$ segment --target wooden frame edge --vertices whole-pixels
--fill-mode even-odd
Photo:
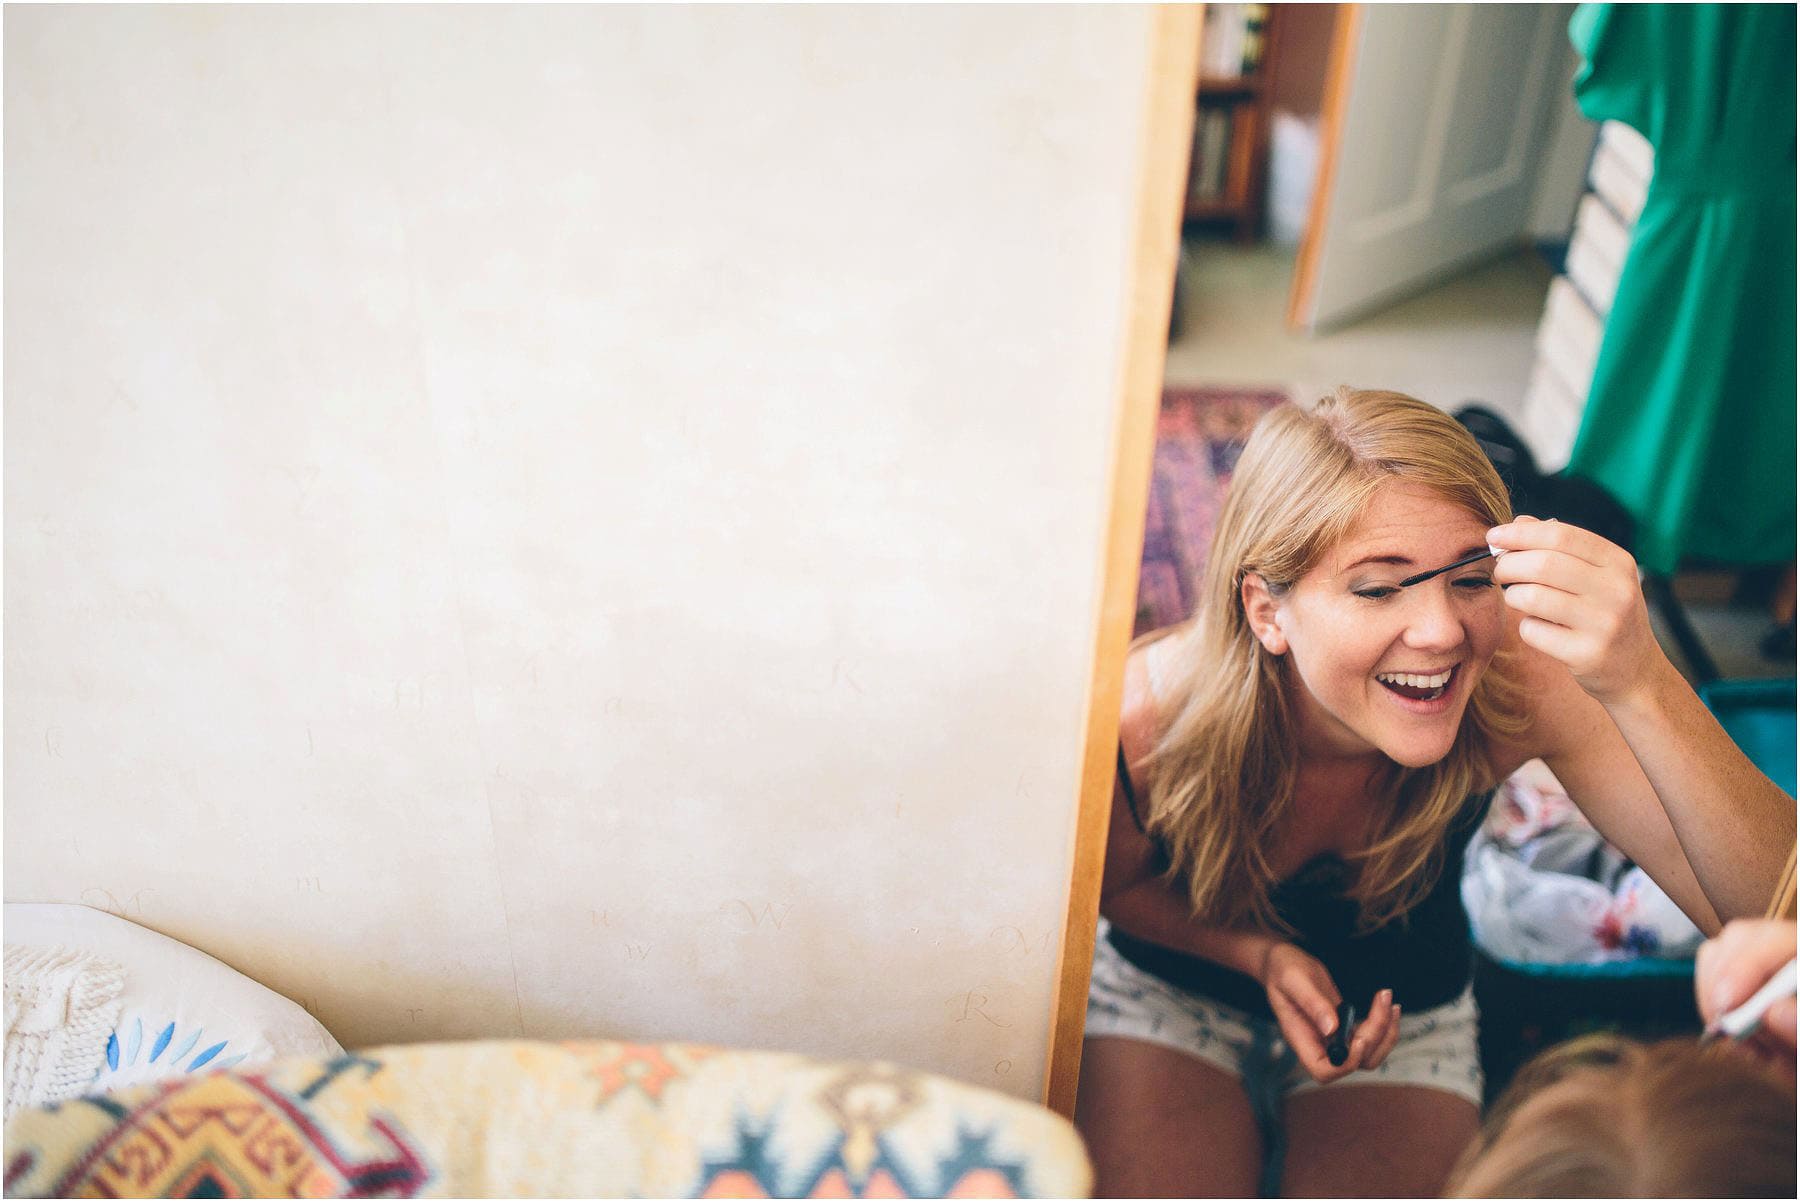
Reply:
[[[1796,850],[1791,850],[1784,869],[1775,888],[1766,916],[1772,918],[1794,919],[1796,915]]]
[[[1136,209],[1121,375],[1115,403],[1109,497],[1100,567],[1102,576],[1094,624],[1095,657],[1086,699],[1081,783],[1071,850],[1070,888],[1057,966],[1043,1104],[1068,1118],[1073,1116],[1105,850],[1124,671],[1134,617],[1148,493],[1186,191],[1186,169],[1192,142],[1199,76],[1202,5],[1178,5],[1154,9]]]
[[[1357,3],[1340,4],[1329,53],[1320,125],[1321,152],[1306,224],[1299,247],[1286,316],[1289,328],[1300,332],[1308,329],[1316,295],[1318,259],[1323,239],[1348,104],[1348,94],[1354,65],[1356,44],[1361,31],[1364,5]]]

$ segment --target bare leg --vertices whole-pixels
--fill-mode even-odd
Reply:
[[[1293,1095],[1287,1102],[1285,1117],[1287,1140],[1281,1193],[1288,1197],[1438,1197],[1454,1162],[1479,1129],[1479,1112],[1473,1103],[1447,1091],[1411,1085],[1342,1085]]]
[[[1247,1096],[1235,1076],[1171,1048],[1127,1037],[1105,1036],[1086,1039],[1080,1073],[1075,1120],[1095,1165],[1097,1197],[1255,1197],[1260,1176],[1261,1144]]]

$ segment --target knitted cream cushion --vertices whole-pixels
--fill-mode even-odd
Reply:
[[[261,1062],[288,1055],[328,1055],[342,1052],[342,1046],[301,1006],[191,946],[107,912],[76,904],[7,903],[4,910],[6,951],[68,949],[91,953],[123,970],[115,1017],[97,1035],[84,1029],[79,1038],[94,1040],[85,1055],[87,1074],[77,1092],[97,1092],[206,1069]]]
[[[58,946],[7,947],[4,955],[5,1004],[4,1113],[8,1120],[22,1107],[40,1106],[70,1098],[83,1091],[100,1069],[106,1041],[118,1021],[125,973],[118,965],[87,951]]]

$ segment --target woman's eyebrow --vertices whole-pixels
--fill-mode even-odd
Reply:
[[[1404,566],[1413,566],[1418,562],[1396,551],[1365,556],[1341,569],[1345,573],[1368,564]],[[1485,544],[1470,544],[1457,553],[1456,561],[1441,570],[1451,570],[1458,566],[1462,566],[1471,561],[1470,557],[1479,558],[1486,549]]]
[[[1396,554],[1367,556],[1346,566],[1343,571],[1349,571],[1367,564],[1389,564],[1401,566],[1412,565],[1415,561],[1407,557]]]

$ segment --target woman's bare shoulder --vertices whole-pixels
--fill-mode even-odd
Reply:
[[[1149,754],[1160,737],[1169,707],[1168,686],[1187,626],[1183,625],[1151,632],[1135,640],[1127,660],[1122,697],[1120,738],[1129,760],[1135,764]]]

